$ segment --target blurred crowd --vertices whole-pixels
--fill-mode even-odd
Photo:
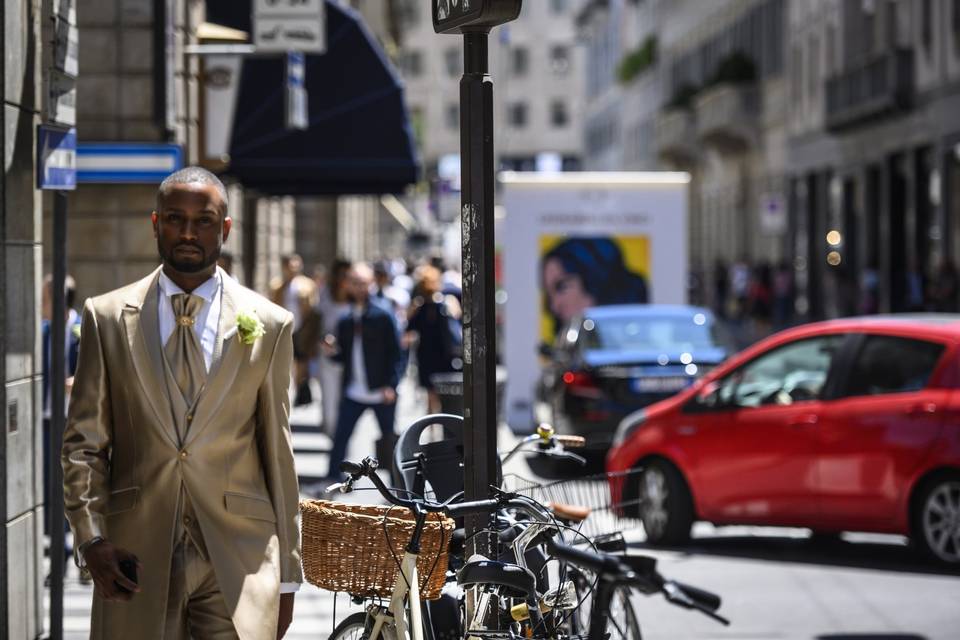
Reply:
[[[771,333],[810,320],[809,303],[797,294],[794,264],[788,261],[751,263],[744,258],[730,263],[718,260],[708,274],[695,270],[691,279],[690,298],[693,303],[708,306],[734,330],[743,346]],[[889,307],[892,313],[911,313],[922,312],[957,313],[960,293],[960,273],[951,261],[943,260],[933,269],[923,269],[913,260],[891,281]],[[820,284],[825,288],[832,288],[831,292],[836,301],[834,311],[821,314],[829,317],[879,314],[882,310],[880,287],[882,275],[876,265],[866,265],[857,276],[842,269],[830,274],[829,282]]]
[[[328,476],[331,481],[339,476],[338,468],[359,417],[368,410],[374,412],[382,433],[378,451],[382,454],[392,449],[398,384],[408,368],[414,369],[418,385],[426,394],[429,412],[440,412],[440,399],[435,388],[437,378],[462,370],[462,294],[460,274],[436,258],[414,265],[402,259],[381,260],[371,264],[336,260],[327,268],[316,268],[311,275],[305,274],[302,258],[294,254],[282,258],[282,275],[272,283],[267,296],[293,314],[295,405],[313,403],[315,390],[319,388],[321,412],[320,429],[334,440]]]

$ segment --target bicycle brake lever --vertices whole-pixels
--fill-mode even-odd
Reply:
[[[340,482],[329,485],[322,491],[326,494],[334,493],[336,492],[347,493],[351,490],[346,486],[347,483],[343,482]]]
[[[572,452],[564,450],[556,453],[554,455],[572,460],[583,466],[587,464],[586,458]]]
[[[703,608],[699,606],[694,607],[699,611],[705,615],[726,626],[730,626],[730,621],[722,616],[719,615],[707,609]]]

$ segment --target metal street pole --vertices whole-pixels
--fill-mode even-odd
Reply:
[[[463,297],[464,403],[464,447],[465,501],[488,498],[491,485],[496,482],[497,452],[495,285],[493,276],[494,256],[493,84],[488,72],[488,27],[464,32],[464,73],[460,83],[461,176],[462,184],[461,214]],[[486,527],[486,518],[474,516],[466,519],[466,535],[473,543],[467,554],[480,553],[490,556],[490,542],[472,534]]]
[[[63,634],[65,549],[64,544],[64,504],[62,471],[60,455],[65,423],[66,338],[66,302],[65,297],[66,257],[67,195],[65,191],[58,190],[54,192],[53,242],[53,274],[51,287],[52,313],[50,332],[51,348],[51,361],[49,374],[51,415],[49,441],[49,481],[51,501],[48,505],[50,526],[50,563],[51,591],[50,640],[62,640]]]

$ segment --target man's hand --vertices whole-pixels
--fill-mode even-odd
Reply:
[[[397,393],[393,388],[389,387],[385,387],[382,391],[383,396],[385,404],[392,404],[396,401],[397,397]]]
[[[120,568],[120,562],[128,559],[136,565],[138,578],[141,574],[142,566],[136,556],[129,552],[113,545],[109,541],[103,540],[90,545],[84,552],[84,559],[87,567],[92,577],[97,591],[104,600],[114,602],[121,602],[130,600],[134,594],[140,592],[139,586],[124,575]],[[127,589],[129,593],[123,592],[120,587]]]
[[[321,342],[321,349],[324,355],[328,357],[332,357],[336,355],[338,351],[337,342],[336,338],[331,334],[327,334]]]
[[[281,640],[284,636],[292,621],[293,614],[295,593],[284,593],[280,595],[280,600],[277,633],[277,640]]]

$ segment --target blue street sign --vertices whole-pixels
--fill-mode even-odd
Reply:
[[[183,167],[183,154],[179,145],[159,143],[80,143],[77,148],[77,182],[82,183],[159,183],[169,174]]]
[[[76,164],[77,144],[76,129],[72,128],[68,129],[40,125],[38,129],[37,144],[37,182],[38,188],[46,190],[72,190],[76,188],[77,177]]]

